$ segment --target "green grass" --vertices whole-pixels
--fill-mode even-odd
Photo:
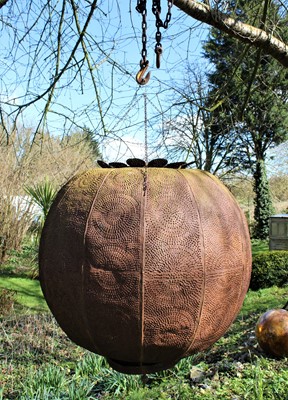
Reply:
[[[260,315],[269,309],[282,307],[288,299],[288,287],[263,289],[255,292],[249,291],[239,315],[226,334],[208,350],[182,360],[172,369],[144,377],[124,375],[112,370],[103,357],[91,353],[77,346],[67,338],[47,309],[38,281],[27,279],[29,266],[29,256],[14,254],[12,261],[8,261],[0,276],[0,287],[15,291],[17,307],[4,317],[0,318],[0,400],[91,400],[95,399],[108,400],[226,400],[288,400],[288,376],[287,359],[278,360],[267,357],[258,346],[255,336],[255,326]],[[268,249],[267,242],[252,241],[253,254]],[[199,379],[194,380],[191,374],[195,367],[199,372]],[[15,276],[21,271],[21,278]]]
[[[5,276],[0,276],[0,289],[7,289],[15,292],[15,300],[18,306],[22,308],[26,309],[27,312],[43,311],[47,311],[48,309],[46,302],[44,299],[40,286],[39,280],[33,280],[25,278],[21,278]]]
[[[249,291],[239,316],[225,335],[208,350],[182,360],[172,369],[147,376],[144,382],[140,376],[130,376],[113,371],[108,365],[104,358],[93,354],[77,346],[68,339],[58,326],[50,313],[30,314],[11,314],[1,321],[0,350],[1,359],[0,378],[0,388],[2,387],[2,398],[0,389],[0,399],[19,400],[53,399],[70,400],[100,399],[105,400],[168,400],[172,399],[187,400],[237,399],[258,400],[287,400],[288,386],[288,378],[287,359],[277,360],[266,357],[257,344],[254,332],[256,323],[260,315],[270,308],[283,306],[288,296],[288,288],[273,287],[255,292]],[[200,371],[200,379],[194,381],[190,375],[193,367]]]
[[[38,243],[34,236],[31,236],[26,238],[20,250],[12,250],[8,253],[8,257],[0,266],[0,276],[7,276],[24,277],[31,278],[34,274],[35,270],[38,270]]]
[[[252,239],[251,242],[252,251],[252,255],[256,255],[258,253],[264,251],[268,251],[269,249],[269,241],[267,240],[260,240]]]
[[[279,288],[276,286],[269,288],[261,289],[257,291],[251,291],[250,289],[246,297],[242,308],[239,315],[240,317],[249,315],[251,313],[259,313],[263,312],[268,309],[275,308],[280,308],[284,306],[288,300],[288,288],[286,287]]]

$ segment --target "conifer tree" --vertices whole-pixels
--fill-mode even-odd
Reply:
[[[217,30],[213,27],[204,48],[205,55],[214,66],[213,71],[208,74],[209,86],[209,97],[205,105],[212,110],[215,122],[211,129],[218,133],[220,129],[237,136],[237,145],[230,161],[252,172],[254,179],[255,205],[255,236],[262,239],[268,236],[269,217],[272,211],[269,186],[265,170],[265,162],[268,149],[288,139],[288,70],[280,66],[269,56],[262,54],[261,50],[250,47]],[[245,13],[255,25],[264,26],[272,32],[276,24],[281,24],[281,33],[283,38],[288,39],[288,15],[284,18],[280,15],[278,3],[271,1],[267,9],[263,9],[263,3],[254,0],[248,3],[242,0],[238,0],[239,8],[239,13]]]
[[[254,190],[256,194],[254,203],[255,205],[254,218],[257,222],[255,226],[254,236],[260,239],[266,239],[269,233],[269,218],[273,212],[273,208],[271,198],[270,190],[267,178],[265,166],[264,162],[261,161],[256,163],[254,175]]]

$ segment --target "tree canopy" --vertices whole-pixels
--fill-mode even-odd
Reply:
[[[266,238],[268,234],[270,216],[272,211],[270,194],[265,165],[268,150],[288,139],[288,70],[260,48],[253,47],[228,35],[213,26],[204,45],[204,52],[205,56],[213,67],[206,73],[207,83],[203,78],[200,90],[195,76],[194,84],[187,84],[187,78],[182,87],[176,90],[176,97],[180,95],[180,100],[175,101],[176,115],[179,115],[179,105],[185,110],[180,112],[187,116],[175,122],[174,136],[175,147],[181,150],[183,146],[183,132],[189,138],[191,145],[186,141],[186,152],[192,153],[197,164],[201,165],[201,157],[205,154],[204,162],[201,167],[211,172],[217,172],[221,167],[221,174],[233,171],[249,171],[254,176],[255,208],[255,235],[259,238]],[[288,14],[282,14],[282,9],[277,1],[271,1],[266,9],[257,1],[246,2],[242,0],[237,0],[239,18],[254,19],[255,24],[266,27],[267,31],[273,31],[276,25],[281,26],[282,38],[288,42]],[[201,113],[201,129],[197,132],[195,128],[195,116]],[[193,110],[194,116],[188,121],[189,109]],[[190,75],[197,75],[190,67]]]
[[[61,125],[65,131],[74,130],[88,124],[91,129],[99,135],[107,135],[110,131],[121,137],[121,131],[133,124],[131,114],[136,114],[139,107],[133,94],[129,95],[129,100],[123,96],[123,87],[126,91],[132,88],[136,96],[139,90],[135,81],[135,71],[138,61],[134,56],[140,50],[141,34],[141,22],[132,4],[124,5],[116,0],[112,2],[101,0],[70,0],[27,0],[19,3],[14,0],[2,0],[0,18],[2,34],[2,63],[0,67],[1,86],[0,111],[1,122],[9,134],[10,129],[7,120],[13,123],[27,117],[26,110],[31,110],[35,131],[46,129],[49,118],[49,128]],[[172,26],[168,31],[169,36],[164,37],[167,76],[166,81],[170,81],[170,73],[179,68],[179,58],[173,63],[170,53],[177,53],[181,45],[190,53],[191,32],[198,29],[197,21],[203,22],[207,26],[213,26],[240,41],[244,41],[252,47],[261,48],[264,54],[269,54],[284,66],[288,66],[287,42],[283,34],[283,25],[281,21],[287,13],[287,1],[276,1],[279,7],[279,17],[273,27],[259,24],[259,20],[252,18],[255,5],[248,3],[251,13],[241,13],[242,2],[231,0],[196,1],[192,0],[174,0]],[[263,12],[271,6],[269,0],[260,3]],[[125,30],[129,24],[131,29],[128,37]],[[163,72],[158,80],[165,80]],[[111,110],[116,104],[118,108],[116,112]],[[130,46],[131,52],[127,51],[125,46]],[[163,87],[155,90],[165,90],[165,82]],[[188,59],[183,59],[182,68]]]
[[[192,17],[200,21],[210,25],[245,43],[247,43],[254,47],[262,49],[265,53],[270,55],[279,61],[283,66],[288,67],[288,45],[286,39],[282,37],[281,30],[275,25],[273,30],[269,30],[265,25],[261,26],[255,26],[255,22],[253,19],[253,8],[255,5],[248,5],[251,11],[248,15],[240,11],[244,4],[236,0],[229,1],[213,0],[206,0],[202,2],[191,0],[174,0],[175,5]],[[282,12],[287,14],[287,5],[285,1],[277,1]],[[260,2],[262,10],[269,9],[271,1],[267,0]]]

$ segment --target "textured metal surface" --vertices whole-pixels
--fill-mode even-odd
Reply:
[[[46,220],[40,244],[40,281],[47,302],[61,327],[74,342],[83,347],[106,357],[113,368],[126,373],[148,373],[171,367],[181,358],[209,347],[224,334],[239,311],[249,285],[251,266],[251,255],[249,235],[245,219],[242,212],[229,192],[213,175],[195,170],[180,170],[157,168],[94,169],[75,177],[59,192]]]

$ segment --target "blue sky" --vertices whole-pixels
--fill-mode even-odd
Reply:
[[[148,14],[147,45],[151,76],[149,84],[145,87],[139,87],[135,80],[135,76],[139,69],[139,63],[141,56],[141,16],[135,11],[136,1],[123,2],[119,3],[115,0],[100,1],[95,18],[88,31],[95,41],[101,42],[101,48],[128,74],[112,66],[110,62],[94,48],[92,54],[103,116],[108,133],[106,139],[101,141],[103,156],[110,161],[135,156],[144,157],[143,92],[147,92],[148,106],[148,133],[150,140],[154,141],[154,131],[160,128],[162,112],[169,108],[168,100],[172,92],[171,88],[177,83],[185,82],[185,69],[188,63],[206,68],[201,52],[201,45],[207,34],[208,27],[189,17],[174,6],[172,10],[172,18],[169,28],[162,31],[162,44],[164,50],[160,69],[155,69],[155,19],[151,11],[151,2],[148,2]],[[103,132],[99,117],[99,110],[88,74],[81,76],[82,91],[79,88],[79,79],[70,83],[68,87],[56,90],[55,105],[50,109],[58,113],[66,112],[68,107],[75,113],[73,117],[77,123],[87,125],[103,138]],[[28,46],[34,46],[38,38],[36,29],[29,40],[25,37],[23,48],[19,47],[17,54],[18,65],[12,65],[8,56],[1,59],[0,72],[5,78],[1,83],[1,99],[9,99],[10,103],[18,104],[24,101],[22,97],[29,78],[28,61],[25,57],[25,52]],[[45,64],[45,47],[34,67],[29,89],[31,96],[46,88],[49,77],[53,72]],[[23,123],[27,126],[36,127],[45,103],[40,101],[23,113]],[[46,128],[53,134],[61,134],[65,129],[63,119],[57,114],[49,113]],[[14,23],[19,31],[26,32],[28,23],[24,10],[18,17],[18,9],[15,4],[9,11]],[[2,50],[8,54],[14,37],[8,35],[6,29],[2,29]],[[167,9],[166,3],[162,0],[162,17],[164,17]],[[8,8],[4,7],[1,12],[8,12]],[[89,104],[89,112],[83,112]],[[61,63],[65,64],[65,53]]]
[[[139,65],[141,49],[141,17],[135,10],[135,4],[127,2],[121,6],[121,11],[123,28],[122,33],[123,40],[119,55],[123,60],[123,64],[128,66],[133,75],[132,79],[127,80],[115,99],[115,110],[120,111],[120,115],[128,111],[121,123],[117,122],[117,127],[120,131],[121,137],[125,139],[125,143],[112,139],[105,142],[102,150],[105,158],[125,159],[132,155],[144,158],[144,127],[143,92],[147,93],[148,135],[152,147],[154,139],[154,133],[160,126],[162,113],[169,108],[168,100],[172,93],[171,87],[176,83],[185,82],[185,69],[188,63],[205,65],[201,56],[202,42],[206,37],[208,30],[207,26],[198,22],[187,16],[175,7],[172,8],[172,20],[167,30],[162,30],[162,37],[163,53],[160,70],[155,68],[155,56],[154,52],[155,40],[155,20],[149,5],[147,20],[148,20],[147,39],[148,57],[150,64],[151,79],[145,87],[139,87],[133,78],[139,70]],[[165,2],[162,1],[162,13],[164,17],[167,9]],[[162,155],[161,154],[151,154],[149,158]],[[131,98],[135,98],[132,107],[130,107]],[[125,124],[127,118],[129,119],[129,124]],[[127,111],[125,107],[125,100],[127,105]],[[134,154],[130,154],[130,148]],[[125,144],[129,145],[128,149]]]
[[[107,132],[104,137],[99,115],[99,109],[88,72],[67,84],[72,75],[64,79],[55,93],[54,103],[44,128],[56,136],[78,128],[69,122],[65,125],[64,120],[59,113],[69,113],[75,124],[89,126],[95,133],[95,137],[99,140],[104,159],[108,161],[124,160],[132,156],[144,158],[144,106],[143,93],[147,93],[148,139],[149,143],[148,152],[150,158],[162,155],[165,149],[161,148],[155,153],[154,148],[157,141],[156,137],[164,119],[170,117],[169,111],[174,86],[179,85],[185,86],[185,76],[187,64],[202,71],[210,67],[201,55],[203,42],[207,35],[209,28],[188,16],[174,6],[172,10],[172,19],[168,29],[162,31],[162,43],[164,51],[160,69],[155,69],[155,19],[151,11],[151,2],[149,2],[148,14],[147,45],[151,76],[149,84],[144,87],[139,87],[135,80],[141,56],[141,17],[135,10],[136,0],[121,3],[116,0],[98,0],[99,8],[96,12],[94,21],[89,28],[88,33],[101,47],[109,57],[98,52],[96,44],[89,49],[92,59],[105,125]],[[55,38],[55,31],[45,38],[37,62],[33,66],[31,78],[29,82],[29,60],[26,54],[28,48],[34,49],[39,39],[39,31],[42,27],[47,15],[31,30],[31,36],[27,35],[28,28],[34,21],[38,2],[34,1],[35,8],[28,19],[26,12],[26,2],[9,2],[1,9],[0,15],[10,28],[1,23],[0,94],[1,100],[11,105],[3,106],[7,112],[13,110],[13,104],[21,104],[46,88],[53,71],[46,58]],[[41,100],[26,110],[17,122],[31,129],[36,128],[45,103]],[[22,39],[16,53],[11,53],[14,27]],[[76,41],[75,36],[65,43],[62,54],[62,65],[64,65],[70,53],[65,51]],[[69,27],[69,20],[66,29],[68,37],[76,27]],[[167,6],[162,0],[162,17],[166,14]],[[29,83],[28,97],[22,98]],[[273,173],[276,156],[271,164]],[[81,51],[76,56],[81,60]],[[50,1],[61,6],[61,2]],[[111,61],[117,63],[112,66]]]

